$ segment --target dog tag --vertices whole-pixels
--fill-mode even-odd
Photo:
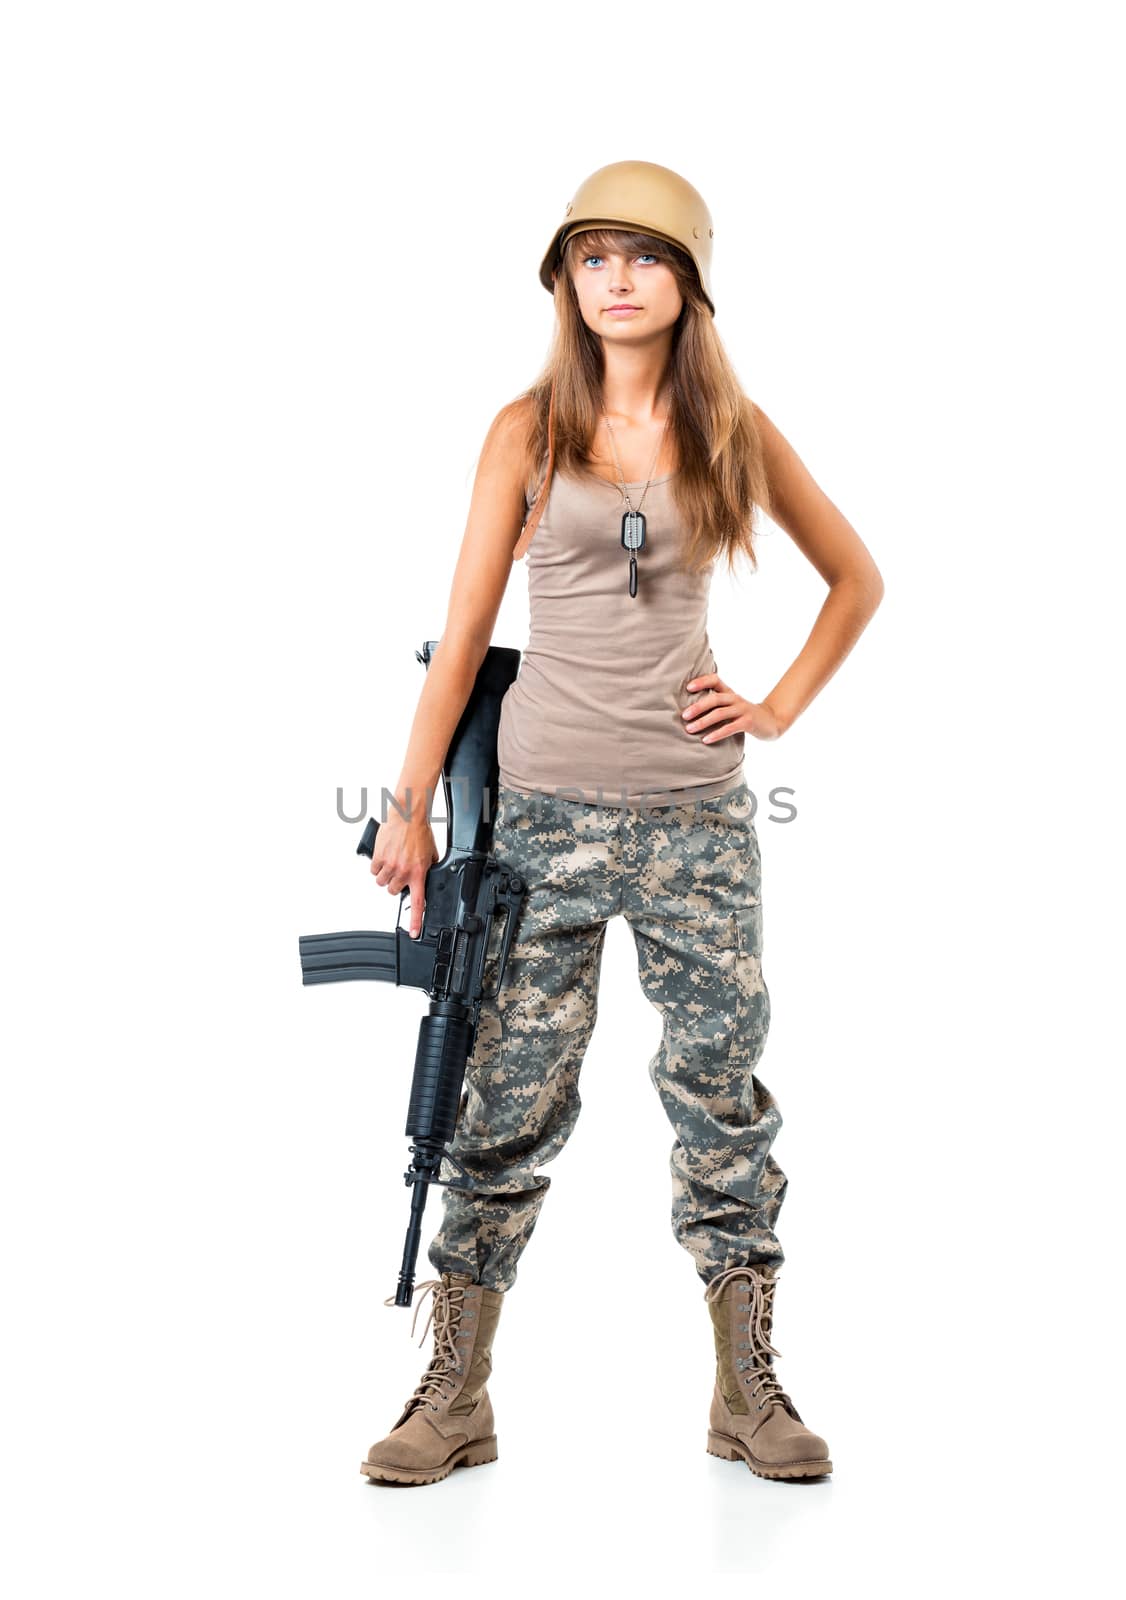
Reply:
[[[644,547],[645,539],[646,522],[644,514],[639,511],[627,511],[622,517],[621,542],[624,548],[631,551],[637,551]]]

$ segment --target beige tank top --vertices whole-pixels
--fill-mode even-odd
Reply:
[[[742,731],[710,744],[686,731],[680,711],[701,697],[685,687],[697,674],[719,671],[707,634],[708,597],[714,567],[688,575],[676,562],[686,534],[672,494],[672,474],[651,482],[641,507],[647,521],[645,546],[638,554],[638,595],[628,594],[629,554],[621,545],[621,518],[626,506],[618,485],[602,479],[557,471],[528,550],[530,637],[517,676],[503,697],[498,734],[500,782],[523,793],[558,795],[602,804],[633,807],[675,804],[724,795],[744,782]],[[635,505],[643,485],[630,485]]]

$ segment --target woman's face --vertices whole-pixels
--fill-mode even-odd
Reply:
[[[666,262],[648,254],[625,255],[617,251],[588,252],[581,235],[575,239],[572,275],[580,311],[587,326],[602,338],[625,345],[642,342],[669,331],[676,322],[684,304],[673,268]]]

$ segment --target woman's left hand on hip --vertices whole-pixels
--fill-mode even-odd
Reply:
[[[758,738],[768,740],[778,738],[782,730],[774,713],[768,705],[749,701],[741,697],[715,673],[707,673],[690,680],[686,687],[691,692],[699,694],[700,698],[682,711],[682,719],[688,732],[709,743],[716,742],[739,732],[749,733]]]

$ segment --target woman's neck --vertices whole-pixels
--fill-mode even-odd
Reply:
[[[666,420],[670,395],[667,373],[671,345],[667,338],[630,348],[603,340],[604,365],[602,389],[603,406],[617,427],[619,420],[627,426],[633,425],[643,430],[652,425],[660,425]]]

